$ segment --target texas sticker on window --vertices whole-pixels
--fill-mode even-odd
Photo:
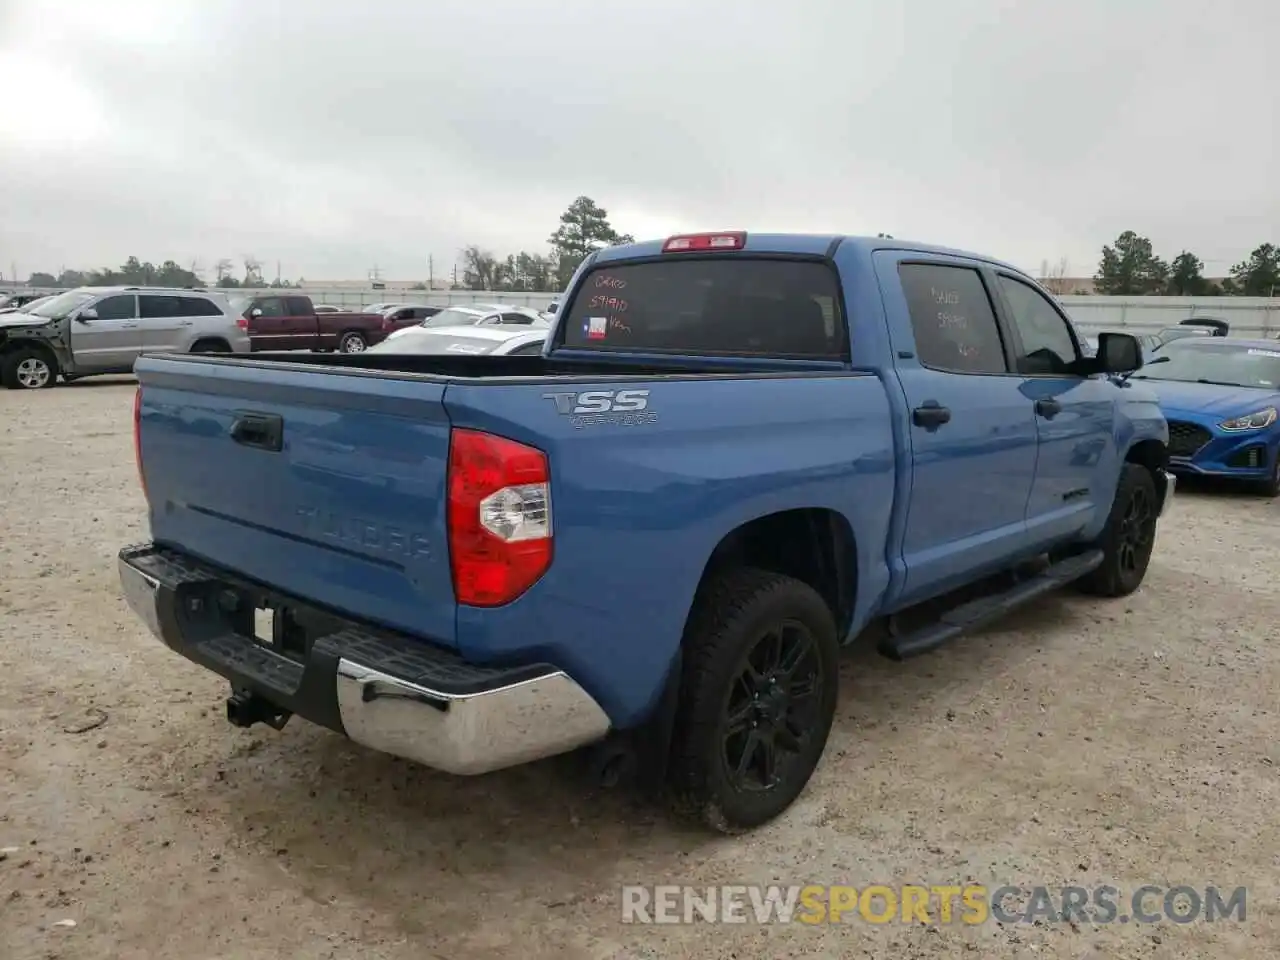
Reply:
[[[607,332],[607,317],[589,317],[584,324],[584,332],[588,339],[595,340],[605,339]]]

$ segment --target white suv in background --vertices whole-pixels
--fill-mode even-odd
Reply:
[[[145,352],[250,353],[249,335],[239,327],[226,295],[214,290],[123,287],[82,287],[53,297],[26,312],[0,315],[0,384],[13,389],[34,389],[54,386],[59,375],[67,382],[90,375],[131,374],[135,360]]]

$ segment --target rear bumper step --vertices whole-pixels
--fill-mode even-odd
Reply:
[[[293,713],[344,734],[365,746],[453,774],[479,774],[569,751],[605,737],[611,725],[602,708],[566,673],[548,664],[497,668],[469,664],[453,653],[418,640],[353,621],[238,578],[165,547],[150,544],[122,549],[117,568],[127,603],[158,639],[175,652],[229,680],[234,690],[265,700],[286,714]],[[276,611],[277,626],[271,646],[253,637],[255,611],[264,606]]]

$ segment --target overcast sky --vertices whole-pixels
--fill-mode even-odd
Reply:
[[[879,0],[471,0],[292,0],[0,0],[0,272],[117,265],[128,255],[211,267],[220,258],[254,255],[267,273],[318,280],[362,277],[375,263],[389,279],[426,278],[430,254],[440,277],[470,242],[498,251],[541,250],[567,203],[584,192],[606,207],[616,228],[644,238],[698,228],[878,233],[977,249],[1038,271],[1041,262],[1068,258],[1072,275],[1092,275],[1100,246],[1126,228],[1148,235],[1168,257],[1188,246],[1218,275],[1263,241],[1280,241],[1280,73],[1274,0]]]

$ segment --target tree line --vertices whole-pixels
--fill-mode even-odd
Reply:
[[[1097,294],[1117,296],[1166,295],[1173,296],[1233,296],[1272,297],[1280,295],[1280,246],[1270,243],[1259,244],[1246,258],[1232,267],[1228,276],[1217,281],[1204,276],[1204,262],[1192,252],[1184,249],[1168,261],[1156,254],[1150,240],[1131,231],[1124,231],[1112,245],[1104,245],[1094,280]],[[1068,289],[1054,293],[1071,293]]]
[[[500,256],[477,245],[467,245],[461,252],[462,278],[454,284],[460,289],[518,292],[557,292],[566,289],[577,268],[591,251],[601,247],[633,242],[633,237],[616,231],[609,222],[607,210],[585,195],[575,199],[560,217],[559,225],[547,240],[550,251],[546,253],[524,251]]]
[[[549,251],[498,255],[478,245],[469,245],[460,250],[459,267],[454,270],[451,286],[455,289],[518,292],[556,292],[564,289],[587,254],[599,247],[633,242],[634,237],[617,232],[609,222],[607,211],[588,196],[578,196],[560,217],[559,225],[548,239]],[[81,286],[134,285],[143,286],[196,287],[205,285],[194,263],[187,268],[170,259],[158,265],[131,257],[121,267],[92,270],[64,270],[56,275],[46,272],[31,273],[29,285],[39,287],[69,288]],[[294,283],[280,278],[266,283],[259,260],[245,255],[242,270],[228,258],[216,262],[213,286],[224,288],[294,287],[306,283],[301,279]],[[412,289],[427,290],[427,283],[417,283]]]
[[[159,265],[131,256],[120,267],[89,270],[64,269],[57,275],[46,272],[32,272],[28,281],[29,286],[44,288],[71,288],[83,286],[154,286],[180,288],[206,286],[205,282],[198,274],[194,263],[188,268],[168,259]],[[249,287],[254,288],[284,288],[299,285],[279,278],[268,283],[264,279],[260,263],[252,257],[244,257],[243,262],[243,274],[239,273],[230,259],[220,259],[215,266],[215,286],[225,288]]]

